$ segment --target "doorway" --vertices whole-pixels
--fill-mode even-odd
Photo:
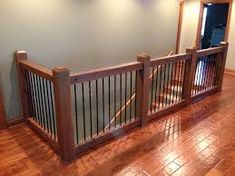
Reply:
[[[201,6],[199,22],[197,36],[196,43],[196,47],[199,49],[205,49],[207,48],[219,46],[221,41],[227,41],[228,37],[228,32],[230,20],[231,10],[231,0],[225,0],[221,1],[217,0],[210,0],[212,1],[207,0],[203,0],[202,2],[201,0]]]

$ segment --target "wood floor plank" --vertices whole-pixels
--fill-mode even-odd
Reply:
[[[76,161],[68,165],[63,165],[56,154],[39,138],[25,125],[20,125],[4,130],[0,130],[0,175],[6,176],[19,175],[33,175],[78,176],[86,175],[95,176],[106,176],[118,175],[123,176],[150,175],[199,176],[203,175],[210,176],[219,176],[226,175],[231,176],[235,175],[235,77],[227,75],[225,75],[223,91],[183,109],[175,113],[151,122],[143,128],[136,128],[129,133],[119,138],[112,140],[93,149],[83,155],[78,157]]]

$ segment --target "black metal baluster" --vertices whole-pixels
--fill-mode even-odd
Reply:
[[[173,79],[174,94],[174,103],[173,101],[174,105],[177,101],[177,88],[176,84],[177,72],[177,62],[174,62],[174,79],[173,77],[174,81]]]
[[[162,107],[162,101],[161,97],[162,91],[162,83],[163,85],[162,80],[162,71],[163,73],[162,69],[163,71],[163,66],[162,65],[158,65],[161,67],[160,70],[160,74],[159,87],[158,101],[159,102],[158,106],[158,110],[160,110]]]
[[[200,63],[200,59],[197,59],[197,67],[196,65],[197,71],[196,84],[197,85],[196,88],[196,93],[198,94],[199,93],[199,89],[200,85],[199,86],[200,72],[200,68],[199,70]]]
[[[179,93],[178,98],[178,100],[181,101],[182,96],[180,95],[182,95],[181,91],[182,93],[182,90],[183,80],[184,82],[183,77],[183,73],[184,65],[182,60],[178,62],[180,62],[180,73],[179,78],[180,82],[179,80],[178,95]]]
[[[84,136],[84,141],[86,141],[86,121],[85,106],[85,96],[84,87],[84,83],[82,83],[82,104],[83,118],[83,126],[84,134],[83,132]]]
[[[135,110],[134,108],[135,115],[135,119],[136,121],[137,113],[137,71],[135,71],[135,95],[136,93],[135,100]]]
[[[45,106],[43,96],[44,96],[43,93],[44,93],[43,88],[42,78],[40,76],[39,78],[40,82],[39,80],[40,84],[40,97],[41,101],[42,105],[41,103],[42,107],[41,105],[43,116],[42,115],[43,118],[43,129],[46,130],[46,121]]]
[[[51,115],[51,111],[49,97],[48,82],[48,80],[44,80],[47,82],[45,82],[46,90],[46,96],[47,102],[48,116],[48,120],[49,132],[52,136],[52,128]]]
[[[93,118],[92,113],[92,101],[91,86],[91,81],[89,81],[89,106],[90,110],[89,108],[90,112],[90,133],[91,139],[93,136],[93,125],[92,116]]]
[[[124,106],[125,110],[124,112],[125,114],[124,113],[125,117],[125,125],[127,121],[127,105],[126,107],[127,99],[127,72],[125,72],[125,93],[124,91],[125,102]]]
[[[31,88],[33,96],[33,102],[35,113],[35,119],[34,120],[38,123],[39,123],[38,120],[38,114],[37,103],[35,91],[35,83],[34,76],[32,72],[29,72],[30,76],[30,78],[32,85],[31,83]]]
[[[132,103],[133,91],[133,87],[132,89],[133,85],[132,87],[133,81],[133,77],[132,79],[133,75],[131,74],[133,74],[131,70],[130,75],[130,123],[132,120]]]
[[[203,92],[205,90],[206,84],[205,85],[206,81],[206,74],[207,70],[206,65],[206,61],[204,57],[202,57],[203,65],[203,80],[201,81],[203,81],[202,85],[202,89],[201,92]]]
[[[214,89],[215,83],[214,85],[216,77],[217,61],[217,54],[215,54],[213,58],[213,73],[212,86]]]
[[[210,70],[209,66],[210,68],[209,63],[209,57],[208,56],[206,57],[207,67],[206,80],[206,87],[205,85],[206,89],[205,90],[209,89],[208,88],[209,80],[209,68]]]
[[[169,86],[170,72],[170,63],[168,63],[167,66],[167,75],[166,90],[166,106],[169,106],[171,101],[172,101],[171,98],[170,94],[169,93]]]
[[[200,68],[201,72],[200,85],[200,91],[201,93],[203,88],[203,84],[204,70],[204,66],[203,59],[201,59],[201,70]]]
[[[108,78],[108,100],[109,104],[108,102],[109,106],[108,108],[109,114],[109,131],[111,128],[111,86],[110,88],[111,84],[110,75]]]
[[[46,94],[45,84],[45,80],[46,79],[42,78],[42,84],[43,88],[42,86],[43,93],[43,97],[42,97],[44,104],[45,119],[45,125],[47,129],[45,130],[48,132],[49,132],[48,117],[48,111],[47,107]]]
[[[120,127],[122,124],[122,74],[120,74]]]
[[[154,87],[154,73],[155,67],[152,67],[152,72],[151,85],[151,92],[150,105],[150,112],[153,112],[153,107],[152,109],[153,105],[153,101]]]
[[[159,83],[158,85],[159,71],[159,67],[157,64],[156,68],[157,66],[156,70],[157,69],[156,73],[155,76],[156,74],[155,79],[155,93],[154,97],[155,95],[154,100],[155,104],[154,107],[154,111],[156,111],[157,107],[157,94],[159,94],[159,87],[158,89],[159,85],[158,87]],[[158,103],[159,105],[159,102]]]
[[[105,94],[104,96],[104,78],[102,78],[102,103],[103,117],[103,132],[105,132],[105,103],[104,100],[105,102],[104,98]]]
[[[218,78],[219,68],[219,64],[220,66],[219,61],[220,57],[218,56],[220,56],[218,53],[215,59],[216,61],[215,60],[216,64],[215,73],[214,86],[216,86],[216,82]]]
[[[98,103],[99,105],[98,98],[98,80],[96,80],[96,121],[97,125],[96,123],[97,129],[97,136],[99,133],[99,107]]]
[[[26,90],[28,98],[29,104],[30,117],[34,116],[33,115],[32,103],[31,99],[31,95],[29,86],[30,84],[28,76],[28,71],[26,70],[24,70],[24,74],[26,81]]]
[[[117,97],[116,96],[116,75],[114,75],[114,126],[116,129],[117,119],[116,115],[117,111],[116,113],[117,106],[116,108],[117,105],[116,104]]]
[[[76,135],[76,141],[78,145],[79,143],[79,135],[78,120],[78,109],[77,105],[78,107],[77,98],[77,86],[78,85],[74,84],[74,99],[75,105],[74,103],[75,107],[74,106],[75,110],[75,121]]]
[[[40,87],[39,78],[36,74],[35,76],[36,76],[37,89],[38,97],[37,95],[38,100],[38,104],[40,111],[39,122],[40,120],[40,125],[43,126],[43,115],[42,111],[41,106],[42,105],[40,97],[41,97],[40,91]]]
[[[30,97],[31,101],[31,104],[33,112],[32,116],[33,114],[33,120],[36,120],[36,112],[35,103],[34,92],[33,85],[32,76],[30,71],[28,71],[28,75],[29,87],[30,93],[31,99]]]
[[[50,104],[52,111],[51,110],[52,114],[52,123],[53,131],[54,139],[57,137],[56,124],[55,114],[54,107],[55,104],[54,103],[53,93],[52,86],[52,82],[49,82],[49,88],[50,96],[51,104]]]
[[[181,66],[180,62],[177,62],[177,80],[176,81],[177,85],[176,88],[177,86],[176,91],[176,102],[178,102],[179,98],[179,93],[180,79],[180,72]]]
[[[174,102],[174,87],[172,81],[172,80],[174,76],[173,73],[174,75],[174,67],[173,69],[174,62],[171,62],[170,68],[171,68],[170,83],[170,91],[171,97],[170,95],[171,98],[171,102],[170,104],[171,106]]]

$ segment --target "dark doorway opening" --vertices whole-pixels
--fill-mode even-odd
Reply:
[[[201,33],[201,37],[200,48],[205,49],[211,47],[219,46],[220,42],[224,41],[225,37],[226,30],[228,18],[229,8],[229,4],[227,3],[212,4],[208,3],[209,4],[204,4],[204,8],[203,15]]]

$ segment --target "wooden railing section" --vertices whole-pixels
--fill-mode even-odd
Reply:
[[[52,70],[48,69],[28,60],[26,51],[17,51],[15,54],[18,72],[22,111],[25,121],[32,129],[48,142],[51,147],[58,153],[64,162],[68,162],[74,160],[77,155],[99,144],[138,126],[143,126],[151,119],[160,117],[161,115],[175,111],[199,99],[204,98],[211,94],[221,90],[224,70],[228,47],[228,43],[223,43],[218,47],[204,50],[188,49],[185,54],[171,55],[160,58],[152,59],[146,54],[139,55],[136,62],[129,63],[101,69],[71,74],[67,68],[62,67],[58,67]]]

